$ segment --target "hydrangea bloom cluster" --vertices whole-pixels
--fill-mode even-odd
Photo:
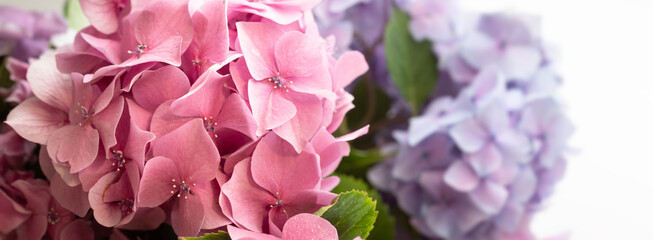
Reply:
[[[49,40],[53,35],[65,32],[67,28],[65,21],[60,15],[53,12],[45,12],[41,13],[35,12],[26,12],[18,8],[6,6],[1,6],[0,9],[0,44],[0,56],[10,56],[25,63],[30,58],[35,58],[40,56],[49,46]]]
[[[46,12],[42,13],[34,12],[26,12],[21,9],[7,6],[0,6],[0,56],[6,56],[6,67],[11,74],[10,79],[15,82],[11,89],[0,89],[0,96],[5,97],[5,101],[15,104],[20,103],[31,95],[31,91],[25,77],[26,72],[29,65],[28,60],[32,58],[38,58],[49,46],[49,41],[52,36],[66,31],[67,26],[64,20],[60,15],[53,12]]]
[[[421,4],[442,4],[448,1],[432,0],[417,0],[405,5],[412,17],[411,30],[415,38],[433,40],[435,49],[445,71],[438,86],[448,83],[456,87],[442,93],[424,109],[422,115],[412,118],[407,131],[395,131],[398,152],[395,157],[376,166],[367,175],[375,187],[395,194],[400,208],[411,216],[411,224],[422,234],[433,239],[535,239],[529,232],[529,220],[551,194],[555,184],[563,175],[566,164],[565,156],[566,142],[574,129],[552,94],[561,82],[553,67],[553,60],[539,37],[539,30],[522,16],[500,13],[482,14],[460,31],[451,27],[464,25],[454,20],[459,16],[447,11],[437,16],[419,10],[424,8]]]
[[[328,51],[332,46],[320,36],[310,11],[318,0],[289,1],[207,0],[190,1],[80,0],[80,4],[91,25],[78,33],[73,44],[44,54],[27,69],[26,78],[34,94],[11,111],[6,121],[22,138],[40,145],[39,163],[50,184],[39,180],[31,184],[52,201],[29,202],[35,190],[23,188],[15,181],[13,188],[0,186],[4,197],[0,207],[11,213],[3,217],[2,234],[19,237],[26,233],[23,226],[49,227],[64,222],[86,230],[73,230],[74,236],[47,232],[54,239],[87,238],[87,233],[93,234],[89,215],[101,226],[113,228],[113,234],[121,235],[120,230],[150,230],[167,221],[179,236],[193,236],[218,229],[228,229],[232,239],[296,239],[310,237],[317,239],[337,239],[336,229],[326,220],[310,214],[331,203],[336,195],[330,192],[340,181],[336,176],[329,177],[349,150],[347,142],[365,133],[367,128],[337,138],[332,135],[352,106],[353,97],[343,88],[368,69],[363,55],[354,51],[344,52],[336,58]],[[20,208],[26,201],[33,213]],[[46,233],[30,231],[37,239]]]

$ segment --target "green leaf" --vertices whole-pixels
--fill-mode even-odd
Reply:
[[[374,227],[370,233],[368,239],[394,239],[395,233],[394,234],[395,219],[390,213],[389,207],[381,201],[381,197],[379,193],[362,180],[346,175],[336,174],[340,178],[340,182],[338,186],[331,191],[335,193],[339,193],[353,190],[366,191],[372,199],[377,202],[378,215]]]
[[[339,240],[350,240],[356,237],[367,238],[374,225],[378,212],[375,211],[376,205],[376,201],[374,201],[368,196],[366,192],[354,190],[339,194],[333,205],[331,206],[319,216],[327,220],[334,225],[338,232]]]
[[[208,233],[203,236],[197,237],[179,237],[180,240],[231,240],[227,232],[221,231],[217,232],[219,233]]]
[[[85,27],[89,25],[89,23],[86,17],[83,13],[80,5],[78,0],[67,0],[64,7],[64,15],[68,23],[69,27],[76,30],[80,30]]]
[[[385,40],[385,47],[388,70],[395,84],[404,97],[411,105],[414,114],[417,114],[422,104],[429,96],[436,84],[438,75],[436,58],[431,51],[431,43],[427,41],[417,42],[413,39],[408,28],[409,16],[400,10],[395,8],[392,17],[387,26],[384,34]]]

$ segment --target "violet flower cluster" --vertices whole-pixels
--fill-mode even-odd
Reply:
[[[543,206],[565,171],[567,141],[574,129],[553,94],[561,82],[554,68],[554,59],[540,37],[536,22],[527,16],[499,13],[464,16],[449,0],[414,0],[401,5],[411,16],[410,28],[415,40],[427,39],[434,42],[434,51],[440,60],[442,75],[438,87],[448,84],[455,87],[441,93],[426,107],[421,115],[410,119],[408,131],[395,131],[397,155],[375,166],[367,175],[377,189],[392,193],[397,199],[399,207],[411,217],[411,224],[424,236],[435,239],[535,239],[529,231],[529,222],[535,212]]]
[[[20,103],[31,95],[29,85],[26,81],[25,74],[29,65],[28,60],[37,58],[45,51],[49,48],[50,38],[55,35],[65,32],[67,28],[66,22],[59,14],[52,12],[27,12],[15,7],[4,6],[0,6],[0,56],[6,57],[5,64],[10,73],[10,78],[14,83],[11,89],[0,89],[0,96],[5,97],[5,101],[14,104]]]
[[[367,127],[337,138],[332,135],[352,106],[353,97],[343,88],[369,69],[363,55],[355,51],[345,51],[336,58],[328,50],[334,47],[321,37],[310,11],[318,0],[289,1],[208,0],[192,1],[80,0],[80,4],[91,25],[77,33],[74,44],[45,53],[26,70],[25,77],[33,94],[9,112],[6,122],[15,132],[0,137],[0,166],[3,174],[0,180],[0,239],[37,239],[46,236],[52,239],[124,238],[123,230],[152,230],[167,221],[179,236],[196,236],[201,233],[227,230],[232,239],[338,239],[337,230],[327,221],[311,213],[331,203],[336,195],[330,192],[339,182],[338,176],[330,176],[344,156],[349,154],[349,141],[367,132]],[[22,139],[40,145],[38,161],[47,181],[34,179],[10,168],[19,165],[27,151]]]

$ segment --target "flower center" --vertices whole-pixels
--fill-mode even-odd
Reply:
[[[286,92],[290,91],[287,89],[287,84],[292,84],[293,82],[293,81],[282,78],[278,72],[275,76],[267,79],[268,81],[273,83],[273,87],[276,89],[279,89],[284,88]]]
[[[133,212],[133,208],[134,202],[133,200],[128,198],[129,199],[122,200],[118,202],[118,205],[120,209],[121,213],[123,217],[128,215],[132,213]]]
[[[56,212],[54,208],[50,208],[48,211],[47,218],[48,223],[53,225],[57,223],[60,219],[58,212]]]
[[[216,122],[214,122],[213,117],[204,117],[203,120],[205,129],[212,137],[217,138],[218,136],[216,133],[216,126],[219,124]]]
[[[280,207],[283,208],[284,204],[284,200],[280,198],[279,194],[277,191],[275,195],[276,200],[274,204],[269,205],[270,208]],[[285,208],[283,211],[285,212]]]
[[[195,183],[189,184],[191,183],[186,183],[183,179],[180,184],[176,179],[172,179],[172,187],[171,194],[173,194],[177,193],[177,198],[181,198],[183,194],[184,199],[187,199],[191,191],[191,187],[196,185]]]
[[[74,112],[80,115],[79,118],[78,126],[83,126],[90,121],[90,114],[88,109],[79,102],[77,103],[78,109]]]
[[[125,159],[122,151],[118,150],[112,150],[113,155],[112,155],[110,159],[112,162],[112,166],[116,167],[116,171],[121,171],[121,169],[124,169],[124,166],[126,162],[126,159]]]
[[[140,57],[140,56],[144,51],[147,47],[148,46],[144,44],[140,44],[136,47],[136,51],[127,50],[129,51],[126,51],[130,54],[134,54],[138,57]]]

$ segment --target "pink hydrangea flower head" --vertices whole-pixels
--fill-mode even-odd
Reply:
[[[198,188],[208,187],[211,180],[215,179],[220,156],[215,146],[205,131],[203,124],[199,118],[188,122],[176,130],[156,140],[152,146],[155,157],[147,161],[140,185],[137,205],[144,207],[156,207],[171,199],[172,203],[171,223],[178,235],[185,236],[195,236],[200,230],[205,218],[204,212],[211,209],[204,209],[201,199],[198,195],[206,191],[198,191]]]
[[[258,232],[264,231],[263,226],[266,221],[269,229],[264,230],[275,235],[280,235],[286,221],[291,217],[300,213],[311,213],[317,211],[320,207],[328,205],[336,195],[329,192],[320,190],[320,169],[317,156],[309,147],[303,152],[297,154],[290,144],[275,134],[271,133],[263,137],[254,150],[251,160],[246,159],[236,164],[232,178],[222,186],[221,202],[229,202],[231,217],[238,226]]]
[[[249,98],[253,114],[259,125],[257,135],[262,135],[265,130],[272,130],[280,136],[290,142],[299,153],[319,126],[323,112],[320,98],[335,98],[332,90],[333,84],[328,69],[324,46],[319,38],[311,35],[307,35],[296,31],[285,32],[271,24],[261,23],[238,23],[239,37],[245,60],[252,77],[248,83],[248,95],[261,97]],[[279,39],[271,42],[270,39]]]

